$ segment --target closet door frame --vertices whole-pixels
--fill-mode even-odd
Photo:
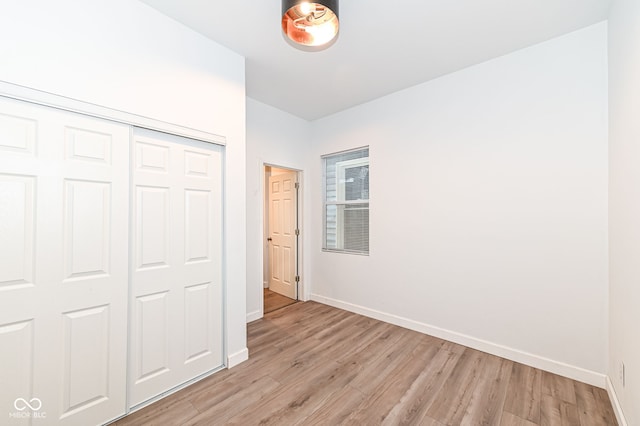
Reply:
[[[0,96],[66,111],[77,113],[114,122],[184,137],[221,146],[227,146],[227,141],[225,136],[212,133],[138,115],[117,110],[37,90],[22,86],[0,81]]]
[[[230,359],[227,342],[229,338],[227,322],[227,277],[226,273],[227,255],[225,248],[227,247],[227,229],[224,202],[226,198],[226,187],[224,183],[226,172],[226,149],[227,141],[225,136],[146,117],[46,92],[6,82],[0,80],[0,97],[26,102],[37,105],[109,121],[130,126],[130,136],[129,143],[132,144],[134,127],[170,134],[220,146],[222,151],[222,174],[223,178],[222,193],[223,206],[222,213],[222,324],[222,366],[199,376],[139,405],[132,408],[129,398],[129,376],[131,353],[131,347],[127,351],[127,404],[125,416],[157,401],[223,369],[235,365]],[[129,232],[128,256],[130,264],[134,261],[132,251],[132,236]],[[131,274],[129,271],[129,295],[127,303],[131,305]],[[127,322],[129,331],[132,318],[130,318],[131,306],[129,306]],[[133,179],[130,173],[127,179]],[[128,213],[131,217],[131,205]],[[129,231],[131,230],[131,222],[129,222]]]

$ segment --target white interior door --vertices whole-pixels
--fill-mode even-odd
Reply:
[[[132,293],[130,406],[135,406],[202,374],[222,366],[223,349],[222,320],[222,147],[160,133],[135,129],[132,153],[133,173],[133,238]]]
[[[296,193],[297,172],[289,172],[269,177],[269,211],[270,265],[269,288],[273,291],[293,299],[297,299],[296,266],[296,235],[297,217],[296,212],[297,206]]]
[[[79,115],[0,98],[0,410],[0,424],[36,424],[87,425],[100,424],[126,413],[126,369],[128,270],[128,219],[129,127]]]

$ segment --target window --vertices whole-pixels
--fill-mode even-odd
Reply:
[[[324,174],[324,250],[364,254],[369,254],[369,147],[350,151],[323,156]]]

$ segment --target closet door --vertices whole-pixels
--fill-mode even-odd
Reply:
[[[222,150],[219,146],[135,128],[132,152],[133,174],[133,236],[131,352],[130,406],[135,406],[202,374],[222,366],[222,218]]]
[[[124,414],[126,409],[127,301],[128,287],[128,217],[129,127],[62,111],[41,107],[0,97],[0,412],[2,424],[39,424],[90,425],[103,423]]]

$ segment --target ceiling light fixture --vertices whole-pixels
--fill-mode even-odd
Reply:
[[[317,1],[295,0],[282,0],[282,29],[288,40],[292,41],[296,47],[302,48],[304,50],[320,50],[329,46],[334,43],[339,30],[338,7],[339,0],[325,0]]]

